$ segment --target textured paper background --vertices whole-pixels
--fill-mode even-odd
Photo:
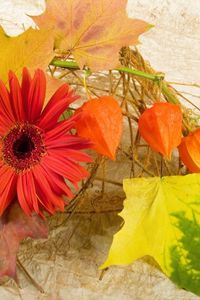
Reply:
[[[0,287],[0,299],[5,300],[19,299],[28,300],[117,300],[196,300],[200,298],[176,287],[157,269],[145,261],[139,261],[127,267],[114,267],[105,272],[103,278],[99,280],[100,273],[97,268],[104,260],[113,236],[121,221],[114,213],[95,213],[74,215],[67,223],[65,215],[57,216],[51,220],[51,228],[53,228],[47,241],[34,241],[26,240],[20,248],[19,257],[24,265],[34,278],[44,289],[45,293],[41,294],[30,282],[23,273],[19,270],[20,289],[12,280],[4,281]],[[189,3],[185,0],[151,0],[129,0],[128,9],[130,16],[142,18],[156,26],[142,38],[141,52],[151,63],[154,68],[165,73],[168,80],[175,81],[193,82],[200,83],[200,0]],[[14,28],[10,25],[8,29],[15,33],[19,33],[21,26],[16,25],[21,19],[24,26],[28,26],[29,20],[22,12],[30,14],[29,9],[39,5],[40,12],[45,1],[32,1],[0,0],[0,19],[6,15],[8,20],[12,16]],[[110,185],[105,186],[112,194],[116,188]],[[93,188],[98,196],[99,188],[96,184]],[[113,169],[113,174],[117,174],[117,164]],[[190,93],[191,89],[184,87],[185,91]],[[16,5],[13,15],[12,5]],[[198,105],[199,97],[194,98]],[[95,201],[102,201],[100,196]],[[197,96],[199,91],[195,90]]]

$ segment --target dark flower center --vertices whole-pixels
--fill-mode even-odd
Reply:
[[[43,138],[43,134],[41,130],[35,126],[26,123],[24,124],[20,124],[11,129],[7,135],[3,137],[3,143],[2,152],[4,161],[18,172],[29,169],[34,165],[40,162],[41,158],[46,154]]]
[[[30,157],[31,155],[32,150],[36,149],[35,148],[35,146],[30,136],[26,135],[27,134],[22,134],[20,138],[14,142],[13,147],[13,152],[15,156],[19,159],[25,159],[26,157]]]

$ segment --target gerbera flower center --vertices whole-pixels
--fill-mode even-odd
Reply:
[[[30,168],[39,162],[46,152],[43,140],[43,135],[41,130],[36,126],[25,123],[26,124],[19,124],[12,128],[7,135],[3,137],[3,147],[2,152],[4,161],[9,165],[16,169],[17,172],[22,171]]]
[[[35,146],[30,136],[26,135],[27,134],[22,134],[20,138],[14,142],[13,147],[13,152],[15,156],[19,159],[25,159],[26,157],[30,157],[31,155],[32,150],[36,149],[35,148]]]

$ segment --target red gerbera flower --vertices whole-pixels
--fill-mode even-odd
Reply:
[[[73,127],[79,116],[75,116],[63,121],[58,120],[61,114],[65,111],[69,104],[78,98],[67,84],[63,84],[50,99],[47,105],[43,108],[45,96],[46,84],[46,79],[43,71],[37,70],[32,79],[26,68],[24,68],[21,86],[13,71],[9,73],[9,84],[10,92],[0,80],[0,134],[1,138],[0,147],[0,216],[12,201],[17,197],[21,207],[26,214],[30,214],[34,211],[38,214],[42,214],[42,210],[45,210],[52,214],[57,210],[63,210],[65,202],[62,197],[64,195],[71,199],[73,195],[65,180],[66,179],[77,187],[77,183],[84,178],[89,175],[88,171],[78,164],[77,161],[90,162],[91,158],[79,150],[89,147],[89,142],[69,132]]]

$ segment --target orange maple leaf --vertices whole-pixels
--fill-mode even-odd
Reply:
[[[138,43],[138,36],[150,28],[151,26],[142,20],[132,19],[128,18],[126,11],[127,0],[87,0],[83,1],[77,0],[49,0],[47,3],[47,7],[46,12],[42,15],[37,17],[33,17],[34,20],[40,28],[50,28],[54,31],[55,37],[55,46],[62,53],[73,54],[75,59],[81,68],[85,65],[89,66],[94,71],[105,69],[112,69],[116,67],[118,63],[119,56],[118,54],[121,47],[130,45],[134,45]]]

